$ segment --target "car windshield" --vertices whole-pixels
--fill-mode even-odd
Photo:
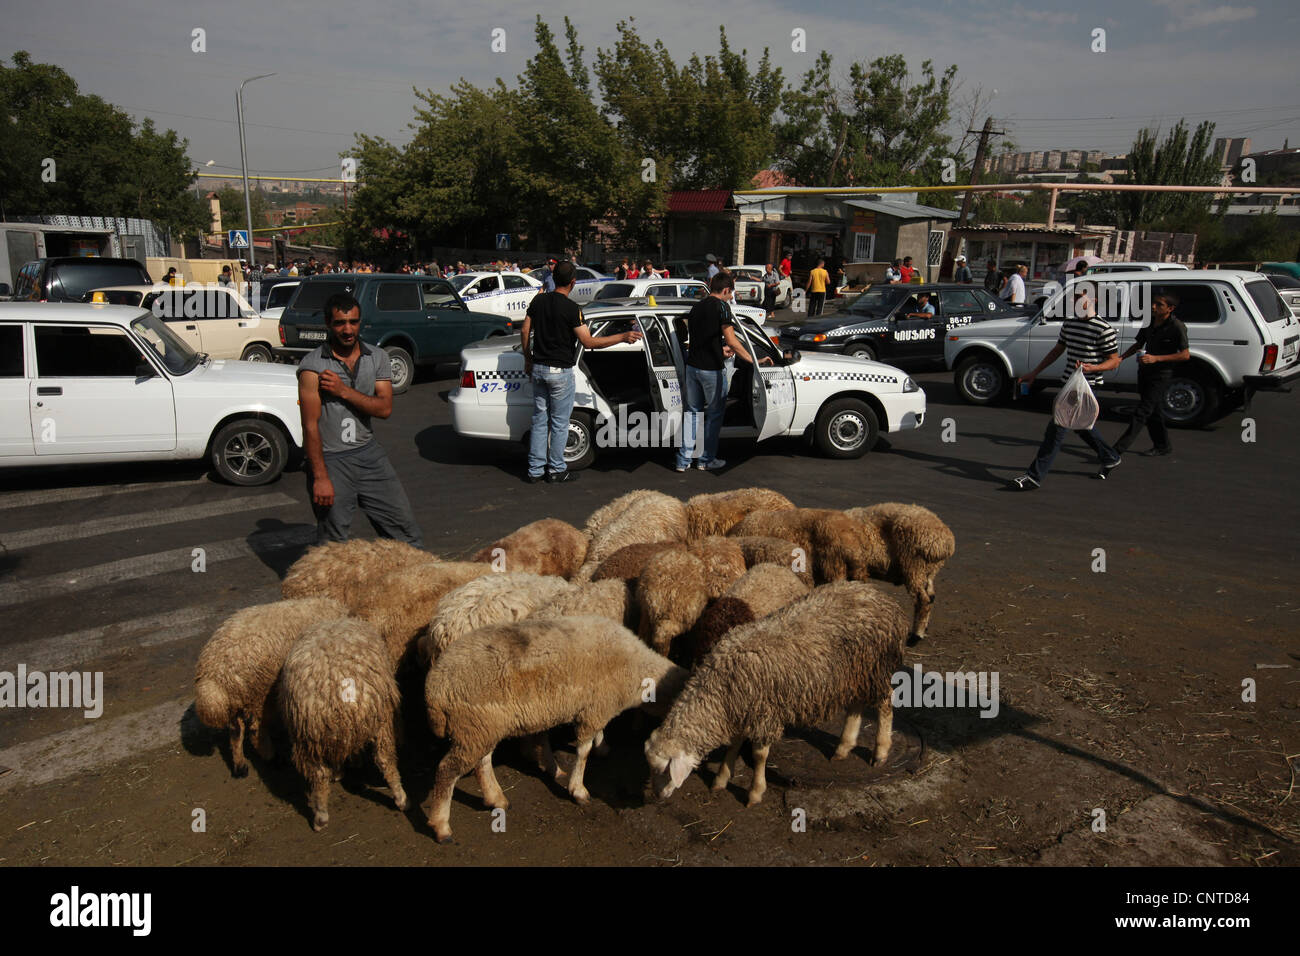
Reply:
[[[1291,316],[1290,310],[1270,282],[1260,280],[1246,283],[1246,288],[1262,314],[1265,320],[1271,323],[1288,320]]]
[[[52,279],[56,279],[61,286],[63,296],[70,301],[85,300],[91,290],[100,289],[111,286],[150,284],[151,280],[143,267],[133,261],[127,263],[97,262],[92,256],[75,264],[66,264],[55,266],[50,270]]]
[[[350,281],[309,281],[300,286],[298,295],[293,302],[293,312],[298,313],[306,312],[312,314],[322,312],[326,299],[337,293],[344,293],[353,294],[355,290],[355,283]]]
[[[906,290],[893,287],[869,289],[858,296],[847,305],[847,311],[857,314],[882,315],[890,312],[907,293]]]
[[[298,284],[295,283],[291,284],[281,284],[272,288],[269,295],[267,296],[264,308],[273,308],[286,306],[298,288]]]
[[[465,287],[478,278],[478,276],[466,273],[451,276],[448,280],[458,293],[462,291]]]
[[[131,329],[153,348],[170,372],[181,376],[193,369],[199,363],[199,356],[160,319],[150,312],[142,315],[131,323]]]

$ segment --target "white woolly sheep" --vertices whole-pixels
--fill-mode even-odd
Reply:
[[[686,502],[689,540],[696,540],[711,535],[725,535],[743,518],[756,511],[776,511],[792,509],[796,506],[789,499],[777,492],[766,488],[745,488],[717,493],[696,495]]]
[[[447,593],[440,602],[427,631],[417,642],[417,655],[421,665],[426,665],[439,656],[452,641],[469,632],[490,624],[506,623],[527,617],[538,608],[577,588],[560,576],[544,576],[527,573],[493,573],[473,580]]]
[[[871,568],[884,566],[887,561],[885,545],[879,533],[842,512],[828,509],[799,508],[777,512],[756,512],[743,519],[732,529],[731,536],[768,536],[789,540],[806,552],[809,568],[818,584],[846,579],[867,580]]]
[[[700,618],[692,633],[693,645],[690,658],[696,664],[732,629],[761,618],[809,594],[809,585],[788,568],[776,564],[760,563],[753,567],[731,585],[723,595],[712,601]]]
[[[402,665],[420,635],[427,629],[442,598],[451,591],[472,580],[493,573],[490,565],[478,562],[441,562],[428,565],[415,565],[400,569],[373,581],[359,598],[353,608],[353,614],[378,626],[387,646],[394,671]]]
[[[935,578],[946,562],[955,552],[955,538],[951,530],[935,513],[919,505],[890,502],[872,506],[847,509],[845,514],[875,529],[883,539],[888,560],[885,566],[871,566],[871,577],[904,586],[914,600],[913,624],[907,642],[910,647],[924,638],[935,598]]]
[[[635,495],[615,517],[598,526],[592,537],[585,562],[572,580],[582,582],[589,581],[600,563],[619,549],[630,544],[661,541],[684,541],[686,533],[686,516],[684,504],[677,499],[657,492],[647,491]]]
[[[641,500],[659,493],[649,489],[639,489],[625,494],[609,502],[591,514],[584,525],[583,531],[590,539],[595,537],[611,522],[622,515],[632,505]]]
[[[309,784],[308,804],[313,813],[313,830],[320,831],[329,823],[328,802],[331,780],[340,772],[344,761],[373,744],[375,761],[391,791],[398,811],[407,809],[407,800],[396,766],[396,723],[400,697],[384,641],[374,625],[354,618],[340,618],[315,624],[290,650],[280,677],[280,710],[292,741],[292,763]]]
[[[704,562],[706,570],[704,585],[708,598],[715,598],[725,591],[746,569],[744,554],[740,546],[731,539],[720,536],[708,536],[690,543],[666,541],[634,544],[621,548],[603,561],[591,577],[593,581],[615,578],[631,581],[639,577],[653,558],[669,550],[689,552]]]
[[[730,744],[712,789],[724,789],[733,772],[736,758],[745,739],[751,740],[756,764],[747,802],[751,807],[761,801],[766,788],[765,769],[770,749],[788,725],[810,728],[840,712],[847,712],[840,741],[832,759],[844,759],[856,744],[863,711],[874,704],[878,723],[873,759],[878,765],[888,758],[892,729],[891,676],[901,668],[907,618],[897,603],[872,584],[846,581],[818,587],[808,596],[764,618],[731,630],[696,668],[661,725],[651,735],[644,747],[661,797],[670,795],[709,752],[724,743]]]
[[[509,535],[485,547],[473,556],[472,561],[494,563],[494,569],[507,572],[525,572],[537,575],[571,577],[582,565],[586,556],[589,540],[586,534],[568,523],[557,519],[545,518],[526,525]],[[496,565],[499,557],[505,562],[503,567]]]
[[[601,616],[530,620],[483,628],[450,645],[430,670],[425,682],[430,727],[437,736],[449,738],[450,748],[437,769],[429,821],[440,843],[451,840],[449,814],[456,780],[475,769],[486,806],[505,809],[509,804],[492,770],[492,751],[506,737],[542,733],[562,724],[575,722],[578,756],[567,787],[574,800],[585,805],[590,797],[583,783],[586,761],[599,733],[621,711],[644,704],[645,680],[652,680],[656,704],[664,707],[680,688],[687,672],[646,648],[630,631]]]
[[[270,732],[276,713],[273,693],[286,656],[308,627],[320,621],[346,615],[346,607],[331,598],[318,597],[286,600],[239,610],[220,625],[199,653],[195,679],[195,715],[208,727],[229,730],[232,772],[234,777],[245,777],[250,769],[243,751],[245,729],[258,753],[266,760],[274,755]]]
[[[355,539],[343,542],[331,542],[311,548],[290,567],[282,583],[282,598],[315,597],[331,597],[348,605],[370,581],[405,566],[438,562],[441,558],[402,542],[382,538],[373,540]]]
[[[638,613],[631,584],[620,578],[612,578],[574,586],[572,590],[561,594],[549,603],[538,607],[529,617],[535,620],[585,616],[601,616],[629,628],[636,628]]]

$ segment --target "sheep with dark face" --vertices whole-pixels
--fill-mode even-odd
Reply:
[[[757,620],[807,595],[810,588],[800,577],[787,568],[774,564],[757,564],[731,585],[726,592],[710,603],[693,629],[690,660],[696,664],[719,643],[726,633],[738,626]]]
[[[751,740],[756,764],[747,802],[752,806],[760,802],[766,789],[765,768],[771,746],[779,740],[786,726],[812,727],[838,713],[847,713],[834,759],[844,759],[855,747],[864,709],[875,707],[878,723],[873,762],[884,763],[889,753],[892,728],[892,675],[901,668],[907,618],[899,606],[875,585],[846,580],[817,588],[808,596],[768,616],[730,631],[695,669],[661,725],[644,746],[660,796],[665,798],[682,784],[704,756],[725,742],[729,747],[712,789],[723,790],[731,776],[740,747],[746,739]]]
[[[949,527],[933,512],[919,505],[891,502],[872,506],[847,509],[845,513],[875,531],[883,541],[887,560],[883,563],[872,563],[869,576],[905,587],[914,600],[913,626],[907,642],[911,646],[924,638],[935,599],[935,580],[938,573],[955,552],[955,537]]]
[[[205,726],[229,730],[232,772],[235,777],[247,776],[249,767],[243,747],[246,729],[255,748],[265,760],[275,755],[270,733],[277,712],[274,693],[287,654],[308,628],[320,621],[345,616],[348,610],[339,602],[325,596],[282,601],[241,609],[221,624],[199,653],[195,679],[195,713]]]
[[[545,518],[526,525],[509,535],[485,547],[473,556],[472,561],[492,563],[497,571],[530,573],[538,575],[569,578],[583,565],[589,544],[588,536],[573,526],[559,519]]]
[[[487,806],[506,808],[509,804],[492,770],[492,752],[504,738],[543,733],[564,723],[575,723],[579,757],[569,776],[568,793],[581,805],[590,799],[583,780],[587,758],[604,726],[624,710],[646,704],[647,687],[653,688],[655,704],[665,706],[680,688],[686,672],[649,649],[628,630],[603,617],[574,617],[558,619],[528,620],[482,628],[452,643],[431,667],[426,680],[426,699],[431,730],[451,743],[437,769],[429,821],[440,843],[451,840],[449,814],[456,780],[474,769]]]
[[[341,772],[344,761],[373,744],[375,762],[389,786],[398,810],[406,810],[407,800],[396,766],[396,724],[400,698],[384,639],[372,624],[353,618],[339,618],[315,623],[289,651],[280,678],[280,709],[292,743],[292,762],[309,784],[309,806],[313,813],[313,828],[319,831],[327,825],[329,791],[332,778]]]

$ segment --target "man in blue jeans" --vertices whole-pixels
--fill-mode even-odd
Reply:
[[[574,367],[579,342],[586,349],[600,349],[622,342],[634,343],[642,337],[639,331],[599,337],[592,336],[576,303],[568,299],[577,276],[573,262],[566,261],[556,265],[552,271],[556,291],[539,293],[530,301],[521,332],[525,371],[531,381],[534,401],[527,480],[532,484],[546,479],[550,484],[576,480],[577,476],[566,469],[564,453],[575,395]]]
[[[682,443],[677,452],[676,472],[686,472],[690,467],[693,453],[696,449],[699,420],[703,415],[704,437],[697,464],[698,470],[712,471],[725,467],[726,462],[717,456],[726,401],[727,383],[725,347],[752,365],[754,360],[736,334],[729,304],[734,294],[734,280],[730,273],[720,273],[710,280],[710,295],[694,305],[686,317],[689,345],[685,371],[685,388],[686,398],[682,432]],[[762,364],[772,365],[772,359],[764,357]]]

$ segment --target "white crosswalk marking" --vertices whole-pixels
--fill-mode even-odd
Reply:
[[[197,505],[160,509],[138,513],[112,516],[74,523],[0,534],[0,548],[10,551],[28,547],[117,532],[184,522],[244,511],[265,510],[288,506],[298,506],[298,501],[284,494],[252,495]]]
[[[0,607],[15,605],[178,570],[189,569],[194,559],[192,546],[167,551],[127,558],[94,566],[25,579],[15,580],[0,584]],[[255,556],[259,552],[315,543],[317,532],[314,525],[255,535],[252,547],[246,538],[238,538],[212,543],[197,543],[194,547],[203,547],[207,565],[243,557]]]
[[[0,670],[13,670],[18,663],[24,663],[30,671],[66,670],[86,662],[140,647],[151,647],[209,634],[223,619],[241,608],[278,600],[279,587],[269,586],[242,593],[227,600],[189,606],[172,611],[85,629],[55,637],[0,647]]]
[[[148,750],[180,742],[180,719],[194,700],[190,695],[115,719],[86,720],[86,725],[0,750],[0,766],[10,768],[13,772],[0,775],[0,794],[16,786],[34,786],[51,782],[94,769]]]
[[[0,494],[0,510],[34,506],[80,500],[85,500],[138,492],[157,492],[164,489],[180,487],[194,487],[212,484],[205,476],[194,479],[115,485],[60,488],[5,494]]]

